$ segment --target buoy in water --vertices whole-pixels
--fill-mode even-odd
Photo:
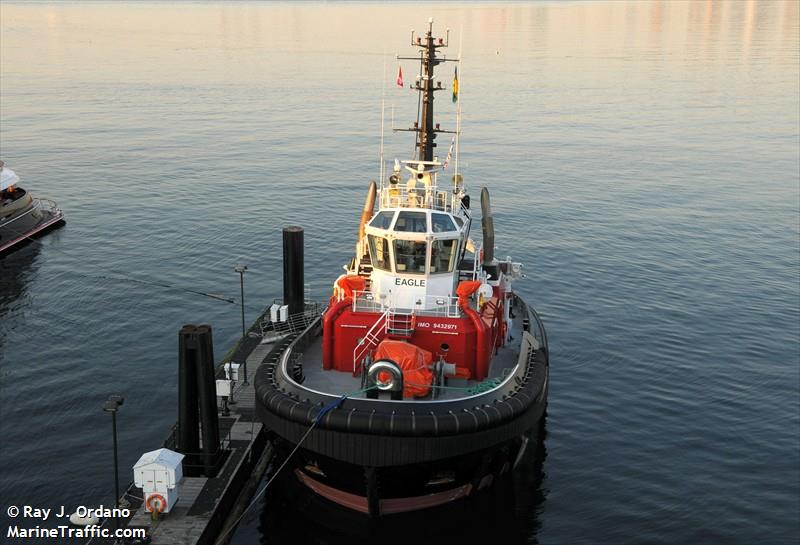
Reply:
[[[83,526],[98,525],[100,521],[99,517],[95,516],[82,516],[78,510],[70,515],[69,519],[70,523],[76,526]]]

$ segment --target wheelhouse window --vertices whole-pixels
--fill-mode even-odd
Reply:
[[[369,235],[369,245],[372,264],[374,268],[391,272],[391,265],[388,240],[385,238],[373,235]]]
[[[381,211],[373,218],[369,225],[376,228],[388,230],[394,215],[394,211]]]
[[[401,211],[395,224],[394,231],[423,233],[427,232],[427,227],[426,212],[421,212]]]
[[[398,273],[413,274],[424,274],[425,270],[427,243],[423,241],[394,240],[395,249],[396,267]]]
[[[446,240],[435,240],[432,242],[431,255],[431,273],[438,273],[453,272],[458,252],[458,239],[448,239]]]
[[[456,231],[457,229],[450,216],[445,214],[437,213],[432,213],[431,217],[432,223],[432,229],[433,233]]]

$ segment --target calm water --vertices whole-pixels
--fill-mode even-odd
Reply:
[[[184,322],[212,323],[218,357],[237,338],[238,306],[187,292],[193,290],[238,298],[237,261],[250,265],[246,281],[248,319],[280,292],[280,229],[290,223],[305,226],[307,277],[315,294],[326,294],[354,244],[366,182],[377,175],[381,88],[387,62],[387,125],[392,107],[398,127],[414,120],[415,102],[408,90],[394,89],[395,53],[407,54],[408,31],[435,17],[437,28],[451,27],[451,56],[464,51],[460,74],[464,117],[461,168],[474,193],[485,184],[493,194],[500,253],[527,263],[528,278],[518,288],[543,314],[552,343],[552,380],[543,465],[531,457],[521,478],[491,498],[439,519],[420,518],[374,528],[336,516],[331,527],[313,504],[299,510],[285,501],[293,492],[278,487],[247,516],[234,543],[375,542],[388,536],[403,542],[449,542],[442,529],[458,525],[460,543],[627,544],[791,544],[800,541],[800,100],[798,2],[698,2],[444,4],[438,5],[211,3],[9,3],[0,6],[0,153],[34,193],[56,199],[67,213],[67,227],[0,261],[0,522],[5,533],[7,504],[47,507],[113,502],[110,421],[99,407],[111,392],[126,396],[119,418],[123,479],[142,451],[156,447],[176,418],[176,333]],[[413,143],[403,134],[387,138],[388,157],[407,157]],[[445,97],[439,108],[442,127],[454,125],[454,106]],[[416,70],[406,62],[403,71],[409,81]]]

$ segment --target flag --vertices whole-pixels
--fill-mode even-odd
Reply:
[[[457,71],[457,67],[455,67],[454,78],[452,86],[452,102],[455,103],[458,101],[459,86]]]
[[[403,77],[402,73],[402,69],[400,65],[398,65],[398,73],[396,81],[397,86],[401,88],[404,87]]]
[[[453,137],[447,156],[443,165],[444,170],[445,169],[447,168],[452,157],[455,140],[455,137]]]

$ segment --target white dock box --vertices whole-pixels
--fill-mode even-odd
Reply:
[[[240,364],[236,363],[226,363],[224,367],[225,371],[226,378],[236,382],[238,382],[239,378],[239,372]]]
[[[228,379],[216,379],[216,397],[231,397],[233,389],[233,381]]]
[[[178,486],[183,477],[182,468],[182,462],[184,455],[164,448],[144,453],[134,466],[134,484],[143,489],[146,510],[151,513],[154,509],[165,513],[169,512],[178,500]]]
[[[280,320],[282,322],[286,322],[288,318],[288,305],[282,305],[279,310]]]
[[[277,303],[270,306],[270,320],[273,322],[278,322],[279,314],[279,310],[282,306]]]

